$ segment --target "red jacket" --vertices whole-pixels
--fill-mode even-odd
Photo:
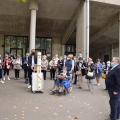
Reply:
[[[3,63],[3,69],[11,69],[11,59],[9,58],[8,57],[8,64],[10,67],[7,68],[6,62],[7,60],[6,58],[4,58]]]

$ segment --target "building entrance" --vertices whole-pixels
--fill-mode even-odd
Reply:
[[[16,57],[16,56],[20,56],[23,57],[23,49],[19,48],[10,48],[10,54]]]

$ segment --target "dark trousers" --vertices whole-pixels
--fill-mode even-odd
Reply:
[[[4,77],[6,74],[6,72],[9,77],[9,69],[4,69]]]
[[[28,70],[24,70],[24,78],[27,78],[28,76]]]
[[[2,79],[2,69],[0,69],[0,79]]]
[[[19,74],[20,70],[15,69],[15,78],[19,78]]]
[[[109,96],[110,96],[110,100],[109,103],[111,108],[110,117],[111,120],[115,120],[119,119],[120,111],[120,92],[116,95],[113,94],[113,90],[108,90]]]
[[[46,70],[41,70],[41,71],[43,74],[44,80],[46,80]]]
[[[50,78],[53,79],[51,78],[55,79],[55,74],[56,70],[52,69],[50,69]]]
[[[74,84],[78,83],[77,82],[77,75],[75,73],[75,77]]]
[[[32,84],[32,77],[31,77],[33,70],[29,69],[28,71],[29,83],[31,86]]]

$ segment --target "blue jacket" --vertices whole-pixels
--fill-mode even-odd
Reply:
[[[28,68],[28,61],[25,56],[22,60],[22,66],[24,70],[28,70],[29,66]],[[27,62],[27,64],[24,64],[24,62]]]
[[[107,75],[105,82],[106,82],[106,88],[109,90],[111,90],[115,92],[120,92],[120,65],[117,66],[110,71]]]

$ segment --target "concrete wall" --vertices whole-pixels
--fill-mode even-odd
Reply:
[[[110,54],[111,55],[110,51],[106,51],[106,52],[101,53],[101,57],[100,58],[103,63],[104,59],[104,55],[109,55],[109,60],[111,61],[111,58]]]
[[[52,38],[52,57],[54,57],[56,53],[57,54],[60,56],[62,55],[62,47],[61,38]]]
[[[2,56],[3,58],[4,54],[4,47],[1,46],[4,45],[4,35],[1,35],[0,33],[0,53]]]
[[[115,48],[114,50],[113,48],[113,57],[119,57],[119,48]]]

